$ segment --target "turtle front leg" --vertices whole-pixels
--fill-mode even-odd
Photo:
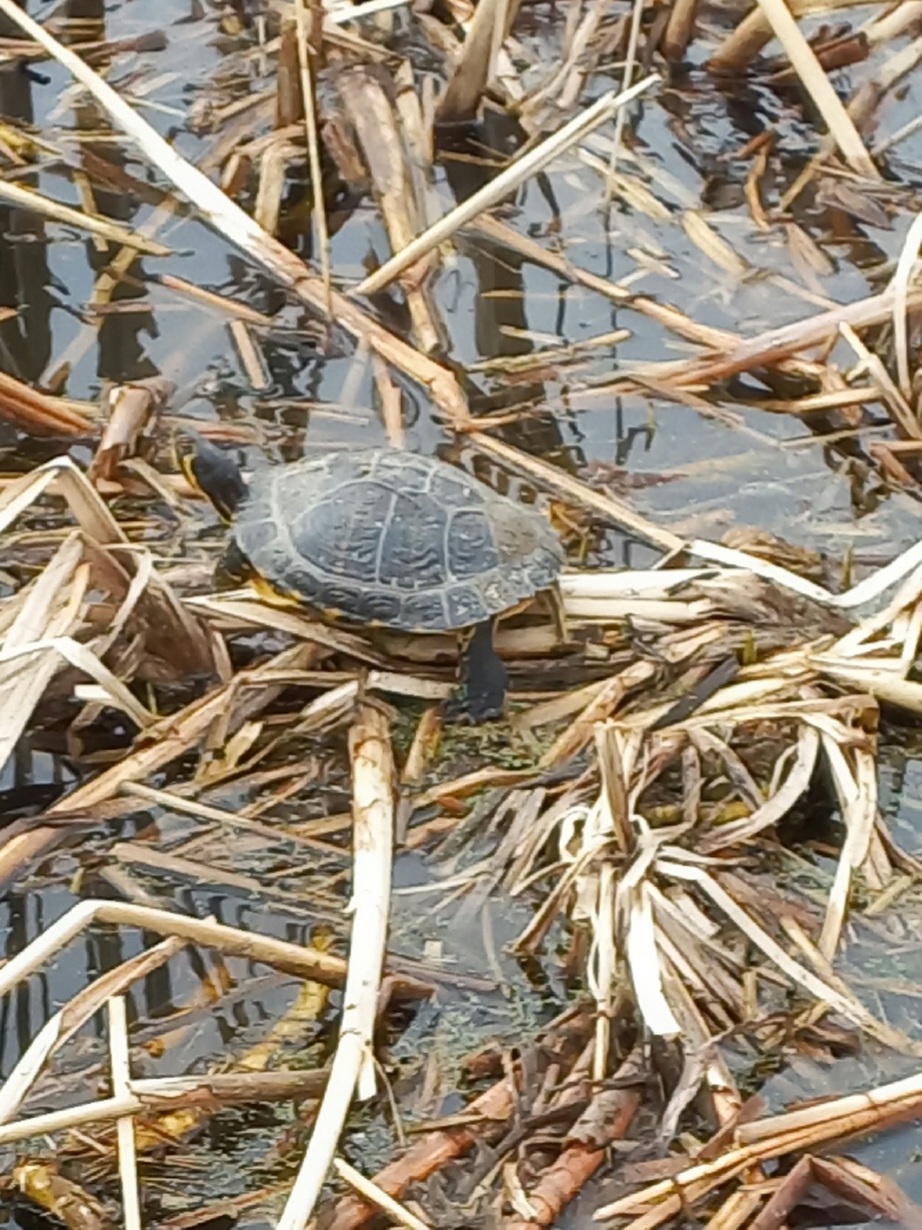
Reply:
[[[508,679],[506,670],[493,645],[493,621],[488,621],[474,626],[463,648],[461,662],[461,679],[463,686],[463,696],[459,706],[473,722],[478,724],[501,717]]]
[[[215,570],[215,581],[217,589],[226,589],[235,588],[245,584],[251,578],[252,570],[233,536],[227,543],[217,563]]]

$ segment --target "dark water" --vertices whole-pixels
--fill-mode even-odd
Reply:
[[[433,293],[449,338],[445,359],[459,369],[628,327],[630,339],[602,347],[579,369],[514,387],[472,370],[468,389],[477,410],[531,402],[539,411],[507,437],[577,475],[617,466],[635,507],[678,532],[717,538],[730,527],[752,524],[840,556],[849,545],[870,561],[887,558],[917,537],[918,507],[898,496],[859,516],[842,456],[825,451],[795,419],[735,407],[751,434],[713,423],[684,407],[592,390],[589,384],[636,361],[682,357],[689,348],[649,320],[488,245],[473,232],[458,239],[456,260],[437,277]],[[285,301],[264,275],[181,204],[156,234],[175,255],[137,259],[113,299],[122,311],[83,320],[108,254],[82,235],[0,203],[0,303],[18,311],[0,324],[0,367],[26,381],[43,382],[66,362],[68,395],[95,400],[105,384],[161,374],[194,393],[182,413],[258,430],[265,454],[286,459],[331,443],[385,440],[370,368],[343,337],[327,353],[318,346],[318,325]],[[606,227],[599,176],[571,154],[518,194],[506,220],[553,246],[558,222],[565,255],[578,266],[678,305],[700,323],[750,334],[820,309],[770,280],[780,274],[813,294],[792,262],[779,227],[763,234],[751,223],[742,192],[750,164],[737,153],[754,134],[773,124],[782,134],[792,179],[816,145],[797,98],[752,82],[714,88],[696,50],[632,116],[630,144],[652,174],[651,192],[670,213],[664,220],[617,202]],[[252,53],[253,34],[224,34],[219,11],[172,1],[154,7],[121,0],[105,10],[105,37],[130,40],[160,23],[166,50],[115,55],[108,77],[188,159],[207,166],[219,136],[191,131],[189,120],[215,104],[272,87],[273,70]],[[536,983],[502,951],[528,917],[523,907],[500,903],[474,919],[438,907],[439,894],[397,893],[394,948],[413,956],[437,940],[450,967],[503,985],[498,991],[447,990],[393,1041],[393,1058],[410,1070],[422,1047],[458,1055],[471,1032],[511,1040],[562,1002],[564,988]],[[156,204],[142,195],[99,187],[89,158],[94,152],[156,189],[164,186],[129,143],[104,133],[104,119],[57,65],[42,62],[32,76],[15,64],[0,67],[0,112],[11,121],[30,124],[56,149],[20,179],[61,201],[80,204],[74,171],[88,171],[99,211],[131,227],[143,228]],[[851,221],[807,197],[795,214],[835,266],[820,287],[831,300],[847,301],[877,289],[876,272],[899,251],[922,179],[922,135],[916,133],[890,155],[889,170],[905,191],[892,207],[890,228]],[[97,885],[74,875],[104,861],[110,840],[152,830],[165,847],[197,832],[189,819],[144,809],[109,833],[90,832],[82,846],[55,854],[0,902],[0,934],[13,954]],[[92,977],[147,946],[141,934],[93,932],[1,1005],[0,1072],[7,1073],[48,1015]],[[243,1053],[294,998],[295,983],[271,980],[191,1018],[161,1059],[147,1058],[143,1075],[183,1071],[216,1055]],[[195,913],[296,940],[310,940],[316,920],[288,901],[265,908],[223,884],[191,886],[160,876],[143,880],[150,891]],[[222,315],[155,283],[164,272],[277,315],[272,330],[256,332],[273,386],[265,393],[250,389]],[[38,809],[75,780],[78,770],[42,735],[21,748],[0,775],[7,816]],[[146,1028],[196,1002],[213,959],[189,952],[134,987],[130,1014]],[[183,1197],[238,1191],[265,1125],[227,1118],[206,1143],[213,1150]],[[389,251],[373,202],[365,198],[344,214],[332,241],[333,268],[340,285],[350,286]],[[454,442],[419,389],[403,381],[407,448],[450,455],[501,486],[514,481]],[[918,846],[920,767],[913,748],[894,747],[883,772],[888,812],[907,848]],[[725,272],[701,253],[681,226],[681,211],[704,199],[709,223],[751,266],[747,278]],[[87,1026],[67,1054],[47,1104],[82,1100],[87,1086],[66,1074],[105,1058],[103,1026]],[[444,210],[479,186],[486,172],[446,150],[433,167],[433,187]],[[60,451],[54,441],[28,441],[0,423],[0,470],[17,473]],[[656,558],[646,547],[608,530],[596,540],[588,564],[644,564]],[[244,875],[278,868],[293,852],[239,841],[223,865]],[[522,42],[545,64],[553,60],[559,23],[538,6],[524,20]],[[311,240],[301,224],[303,185],[292,183],[282,229],[287,242],[308,257]],[[475,133],[478,146],[507,154],[515,147],[508,123],[497,118]],[[428,64],[406,14],[397,12],[393,37],[426,73]],[[397,868],[398,889],[415,888],[430,879],[424,859],[406,855]],[[883,116],[884,132],[896,130],[922,102],[913,88]],[[910,1194],[922,1199],[922,1181],[885,1149],[870,1163],[898,1171]],[[308,1040],[322,1060],[330,1044],[336,997]],[[385,1126],[370,1122],[363,1137],[367,1161],[388,1148]],[[36,16],[98,16],[96,4],[33,7]],[[337,900],[347,897],[348,857],[327,856]],[[292,805],[303,819],[323,814],[330,795],[315,791]],[[386,301],[374,305],[391,329],[406,331],[405,311]],[[190,535],[216,536],[213,516],[200,508]],[[175,553],[169,517],[147,528]],[[640,265],[638,251],[663,262],[676,277]],[[886,1139],[917,1149],[917,1135],[909,1129]],[[837,83],[855,86],[869,69],[859,65]],[[589,96],[618,83],[599,73]],[[854,1087],[842,1068],[829,1077],[842,1089]],[[230,978],[246,981],[246,967],[229,962]],[[608,135],[586,142],[604,157]],[[77,442],[71,453],[85,462],[89,443]],[[247,800],[227,794],[218,804],[235,808]],[[845,369],[853,361],[840,345],[835,355]]]

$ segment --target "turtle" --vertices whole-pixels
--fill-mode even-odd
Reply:
[[[184,434],[176,439],[177,461],[190,483],[206,496],[233,534],[222,568],[237,578],[249,577],[267,600],[302,606],[325,621],[419,633],[458,633],[461,645],[461,678],[464,688],[456,706],[475,724],[501,717],[507,682],[506,671],[493,646],[494,620],[542,592],[549,591],[559,614],[558,578],[566,557],[557,534],[541,511],[514,501],[445,461],[389,447],[331,451],[286,464],[262,466],[246,481],[233,456],[201,437]]]

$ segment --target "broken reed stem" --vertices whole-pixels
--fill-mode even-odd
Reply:
[[[820,112],[844,158],[857,174],[872,180],[880,180],[880,174],[866,149],[856,126],[832,86],[815,53],[783,0],[757,0],[761,9],[788,56],[795,71]]]
[[[375,1089],[373,1037],[379,987],[384,960],[389,912],[393,839],[393,795],[395,775],[388,719],[382,709],[367,703],[361,707],[348,735],[353,781],[354,858],[353,893],[354,916],[339,1038],[326,1089],[303,1162],[276,1230],[304,1230],[326,1181],[356,1088],[360,1097],[370,1097]]]
[[[741,1142],[713,1159],[692,1165],[674,1177],[656,1182],[594,1211],[593,1220],[599,1222],[645,1209],[650,1210],[650,1226],[657,1225],[683,1208],[688,1209],[719,1185],[742,1173],[752,1165],[807,1149],[813,1150],[835,1140],[881,1129],[890,1123],[917,1115],[922,1094],[922,1077],[917,1075],[859,1095],[852,1095],[736,1127],[736,1137]]]
[[[140,978],[147,977],[183,948],[185,941],[170,936],[152,948],[133,957],[91,982],[51,1016],[31,1042],[0,1087],[0,1124],[7,1123],[17,1112],[50,1057],[92,1017],[107,1000],[124,990]]]
[[[207,920],[201,920],[150,907],[95,899],[90,899],[77,904],[0,969],[0,998],[29,976],[46,960],[61,949],[88,926],[94,923],[130,926],[167,936],[171,935],[278,968],[326,985],[341,986],[346,970],[343,960],[325,952]]]
[[[141,1230],[141,1222],[134,1123],[132,1117],[127,1116],[117,1119],[117,1148],[125,1230]],[[118,995],[108,1001],[110,1058],[114,1098],[126,1098],[131,1096],[127,1016],[124,996]]]
[[[269,234],[200,170],[185,159],[93,70],[11,0],[0,0],[0,11],[59,62],[84,86],[117,126],[139,145],[146,157],[190,200],[216,230],[247,254],[303,303],[319,311],[326,311],[326,293],[322,284],[298,256]],[[332,291],[332,308],[336,321],[356,339],[365,339],[378,353],[426,387],[434,401],[452,422],[467,422],[470,414],[458,380],[448,369],[425,356],[376,321],[344,295]]]
[[[298,55],[314,209],[321,273],[326,299],[326,308],[328,319],[333,319],[331,259],[330,244],[323,190],[312,60],[314,50],[310,43],[310,29],[314,23],[309,23],[305,0],[296,0],[295,7]]]
[[[88,232],[105,240],[154,257],[165,257],[173,254],[169,247],[101,217],[97,217],[49,198],[39,192],[30,190],[14,183],[0,181],[0,198],[9,201],[19,208],[38,213],[53,221]]]
[[[660,79],[657,74],[652,74],[628,89],[618,93],[610,91],[531,151],[521,156],[482,189],[440,219],[356,287],[354,294],[367,296],[381,291],[402,273],[484,211],[500,201],[529,178],[541,171],[560,154],[575,144],[608,119],[620,108],[644,92]],[[0,5],[4,5],[11,0],[0,0]]]

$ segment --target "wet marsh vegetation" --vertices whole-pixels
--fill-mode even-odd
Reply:
[[[922,591],[918,282],[922,4],[625,0],[297,3],[0,3],[0,928],[0,1207],[8,1226],[423,1226],[706,1225],[712,1229],[922,1221],[917,1129],[922,1093],[919,836]],[[177,468],[175,443],[190,427],[254,472],[332,450],[385,446],[446,461],[549,518],[567,552],[559,610],[541,597],[499,622],[494,639],[510,677],[505,717],[479,727],[448,717],[458,675],[458,638],[337,624],[215,571],[229,531]]]

